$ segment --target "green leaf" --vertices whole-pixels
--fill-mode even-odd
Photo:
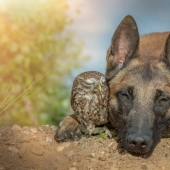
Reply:
[[[103,133],[99,134],[100,139],[101,138],[104,138],[105,137],[105,133]]]

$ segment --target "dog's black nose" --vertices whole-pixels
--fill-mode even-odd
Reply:
[[[146,150],[150,145],[151,144],[151,140],[149,136],[146,135],[132,134],[133,135],[129,135],[127,139],[127,142],[130,149],[134,151],[136,150],[136,151],[140,150],[141,152]]]

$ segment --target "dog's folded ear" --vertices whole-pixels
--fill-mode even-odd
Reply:
[[[139,35],[137,26],[135,21],[132,16],[129,15],[125,17],[119,25],[114,34],[112,38],[112,42],[110,47],[108,50],[106,59],[107,59],[106,77],[107,81],[108,81],[114,77],[118,71],[126,66],[130,60],[137,57],[139,41]]]
[[[169,69],[170,69],[170,33],[168,37],[169,38],[167,38],[163,53],[162,54],[160,58],[160,61],[164,62]]]

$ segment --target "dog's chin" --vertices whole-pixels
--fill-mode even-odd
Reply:
[[[133,150],[130,148],[126,148],[126,149],[130,154],[138,156],[146,155],[150,153],[151,151],[151,149],[150,148],[145,150]]]

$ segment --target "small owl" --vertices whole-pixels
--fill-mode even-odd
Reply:
[[[73,84],[71,95],[71,105],[76,115],[79,122],[88,130],[90,136],[91,135],[92,135],[96,125],[100,125],[104,124],[108,122],[107,118],[108,116],[108,107],[107,109],[108,104],[108,100],[109,90],[106,84],[105,77],[103,74],[95,71],[87,71],[89,72],[84,72],[77,76],[74,81]]]

